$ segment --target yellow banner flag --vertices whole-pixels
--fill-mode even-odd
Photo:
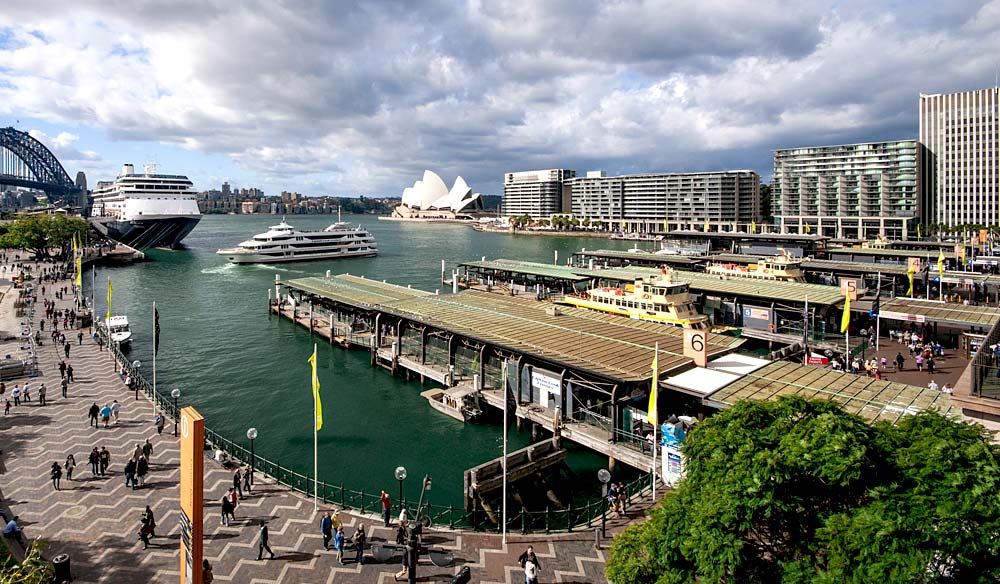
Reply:
[[[922,238],[922,233],[921,226],[919,223],[917,226],[917,235],[918,239],[921,238]]]
[[[805,224],[805,233],[807,234],[811,233],[811,228],[809,224]]]
[[[82,256],[77,256],[76,260],[76,276],[75,283],[78,289],[82,289]]]
[[[751,222],[750,231],[750,233],[755,233],[756,229],[756,225],[755,221],[753,222]]]
[[[107,297],[107,309],[106,320],[110,320],[111,315],[112,295],[112,283],[110,277],[108,278]]]
[[[654,426],[654,434],[658,424],[657,407],[658,372],[658,347],[657,345],[651,367],[653,372],[647,414],[648,421]]]
[[[849,294],[845,298],[845,303],[843,311],[840,332],[843,333],[847,332],[849,327],[850,321],[850,307],[851,299]]]
[[[316,354],[316,349],[314,346],[314,351],[308,361],[311,365],[311,384],[315,407],[315,430],[318,431],[322,428],[323,419],[322,414],[322,406],[320,396],[320,383],[317,375]]]
[[[939,277],[943,277],[944,269],[944,264],[945,258],[943,252],[943,250],[939,250],[939,256],[937,261],[937,265],[939,274]]]
[[[710,223],[707,219],[704,226],[704,231],[706,232],[710,231]]]

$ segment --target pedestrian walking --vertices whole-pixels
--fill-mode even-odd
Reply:
[[[390,497],[386,491],[382,490],[381,493],[381,500],[383,515],[384,523],[384,527],[389,527],[390,520],[391,514],[391,501]]]
[[[149,525],[150,529],[150,537],[156,537],[155,530],[156,524],[155,520],[154,515],[149,505],[146,505],[143,515]]]
[[[232,504],[228,492],[221,498],[221,515],[220,524],[226,526],[230,525],[230,518],[232,514]]]
[[[75,382],[74,374],[74,370],[72,364],[68,364],[66,369],[66,373],[67,381],[70,382]]]
[[[82,345],[83,336],[84,336],[82,331],[83,330],[79,331],[77,336],[78,338],[78,345]]]
[[[323,544],[324,550],[329,550],[329,544],[333,536],[332,531],[332,520],[329,512],[326,512],[321,519],[320,525],[323,538]]]
[[[20,405],[21,392],[20,387],[16,384],[11,392],[11,396],[13,399],[15,407]]]
[[[67,366],[65,360],[61,361],[60,360],[59,369],[61,377],[65,377],[66,371]]]
[[[147,438],[142,446],[142,456],[149,462],[153,449],[150,440]]]
[[[148,521],[144,517],[141,520],[141,526],[138,532],[139,539],[143,544],[143,550],[148,549],[149,543],[150,529]]]
[[[243,491],[249,495],[252,491],[252,467],[248,464],[245,468],[243,474]]]
[[[24,385],[22,392],[22,397],[23,401],[27,402],[31,402],[30,389],[30,384],[26,382]]]
[[[533,550],[533,546],[529,545],[526,550],[518,558],[519,563],[525,572],[525,584],[537,584],[537,573],[541,568],[536,555]]]
[[[11,407],[11,403],[9,399],[7,399],[6,401],[5,399],[4,416],[9,415],[10,407]]]
[[[98,426],[98,420],[100,408],[95,401],[89,409],[88,415],[90,420],[90,424],[97,428]]]
[[[164,427],[165,422],[164,418],[161,414],[157,414],[154,419],[154,423],[158,434],[162,434]]]
[[[363,556],[366,539],[365,525],[360,523],[353,537],[356,553],[356,563],[363,566]]]
[[[39,394],[39,406],[46,406],[46,389],[44,383],[40,385],[38,396]]]
[[[213,571],[208,559],[203,559],[202,572],[203,576],[202,580],[203,584],[211,584],[214,580],[214,576]]]
[[[935,361],[933,357],[929,357],[926,361],[927,370],[929,374],[933,374],[934,373],[935,365]]]
[[[62,396],[65,400],[68,396],[68,380],[64,377],[60,380]]]
[[[67,457],[64,466],[66,473],[66,479],[72,481],[72,475],[76,465],[75,457],[71,452]]]
[[[343,558],[344,538],[342,526],[335,531],[334,536],[334,549],[338,551],[337,557],[338,561],[342,566],[344,563]]]
[[[897,352],[897,354],[895,358],[896,370],[901,372],[903,368],[904,358],[901,353],[902,352]]]
[[[136,463],[133,459],[129,459],[126,463],[124,468],[125,482],[126,489],[130,487],[135,491],[136,481],[135,477],[136,471]]]
[[[88,457],[88,462],[90,463],[92,471],[92,475],[97,476],[99,473],[100,455],[97,447],[94,447]]]
[[[102,446],[99,453],[100,469],[100,476],[106,476],[107,470],[109,468],[111,459],[110,453],[106,448]]]
[[[112,411],[110,405],[106,404],[100,409],[100,416],[105,428],[109,427],[108,425],[110,420]]]
[[[136,443],[131,456],[132,460],[137,461],[142,457],[142,447],[140,443]]]
[[[54,490],[59,491],[60,489],[60,480],[62,476],[62,468],[58,462],[53,462],[51,466],[50,473],[50,478],[51,478]]]
[[[239,504],[239,499],[236,490],[230,487],[229,491],[229,495],[232,509],[231,514],[233,520],[235,520],[235,511]]]
[[[148,474],[149,468],[148,460],[144,457],[140,457],[136,464],[136,476],[140,485],[144,485],[145,476]]]
[[[113,417],[115,425],[118,425],[119,421],[120,411],[121,406],[117,400],[113,400],[113,402],[111,405],[111,413]]]
[[[64,353],[66,358],[68,359],[70,355],[70,350],[71,346],[69,343],[65,343],[64,346]]]
[[[270,559],[274,559],[274,554],[268,544],[268,529],[264,520],[260,520],[259,540],[259,544],[257,560],[261,560],[265,549],[270,555]]]
[[[242,486],[242,480],[241,472],[239,467],[237,467],[234,473],[233,478],[233,488],[238,494],[241,499],[243,497]]]

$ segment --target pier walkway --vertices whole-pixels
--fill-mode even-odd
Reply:
[[[86,335],[82,347],[73,336],[69,362],[73,363],[75,382],[70,384],[67,398],[60,397],[58,364],[63,355],[46,336],[38,354],[41,376],[29,379],[36,397],[41,382],[47,386],[47,406],[34,401],[12,408],[9,415],[0,417],[0,436],[4,436],[0,466],[0,510],[20,516],[26,539],[40,538],[49,542],[44,555],[70,554],[75,582],[178,582],[179,574],[178,444],[169,422],[162,435],[157,435],[152,423],[153,405],[144,397],[139,398],[123,384],[107,351],[101,351]],[[255,583],[374,583],[391,582],[396,564],[375,564],[368,551],[365,565],[339,564],[334,551],[323,551],[318,517],[308,499],[258,475],[254,493],[241,501],[232,526],[220,526],[218,501],[232,483],[231,472],[212,460],[205,460],[205,556],[213,565],[216,582]],[[511,534],[505,547],[499,535],[430,529],[424,543],[453,551],[456,561],[452,567],[436,568],[424,556],[418,570],[419,581],[447,582],[463,566],[471,567],[474,583],[516,583],[524,580],[515,558],[532,543],[542,562],[541,582],[606,582],[603,574],[608,539],[603,540],[604,550],[595,550],[592,530],[552,536]],[[136,490],[125,489],[122,468],[133,448],[149,437],[152,444],[151,469],[145,485]],[[365,523],[369,543],[394,540],[394,530],[383,528],[381,518],[341,512],[346,535],[351,536],[359,523]],[[122,404],[120,421],[106,429],[87,425],[87,410],[93,402],[102,405],[116,399]],[[153,509],[158,527],[149,549],[144,551],[136,538],[140,515],[147,504]],[[64,462],[70,452],[78,463],[72,482],[63,478],[60,492],[54,490],[48,476],[52,462]],[[267,520],[276,560],[255,561],[257,525],[259,520]],[[108,477],[93,476],[86,457],[93,446],[106,447],[112,455]],[[646,509],[637,503],[630,508],[628,520],[608,519],[609,536],[621,530],[627,521],[641,517]],[[8,381],[8,389],[28,378]],[[60,308],[70,305],[68,300],[57,303]]]

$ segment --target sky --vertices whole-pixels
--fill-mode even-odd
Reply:
[[[0,14],[0,124],[31,132],[54,152],[72,176],[85,170],[90,185],[114,177],[123,163],[157,163],[161,172],[190,175],[197,189],[258,186],[271,195],[288,189],[311,195],[398,195],[430,168],[450,184],[458,174],[483,194],[501,194],[504,172],[552,168],[626,173],[753,169],[770,181],[773,149],[917,137],[919,93],[944,93],[994,87],[1000,61],[1000,2],[847,0],[821,3],[772,0],[596,0],[468,1],[195,0],[38,0],[6,3]]]

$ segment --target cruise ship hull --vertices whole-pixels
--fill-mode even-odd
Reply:
[[[191,232],[201,219],[200,215],[184,216],[149,218],[139,220],[123,221],[105,217],[92,217],[91,221],[94,226],[102,235],[141,251],[151,248],[175,248]]]
[[[368,249],[357,251],[328,251],[316,253],[292,253],[288,255],[278,255],[255,253],[248,253],[244,251],[235,249],[218,250],[217,254],[225,256],[229,262],[236,264],[275,263],[340,259],[350,257],[371,257],[377,255],[377,249]]]

